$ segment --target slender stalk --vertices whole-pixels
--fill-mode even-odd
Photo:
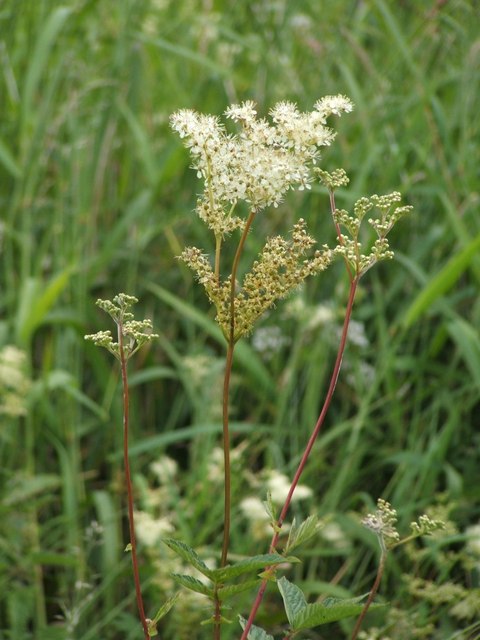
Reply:
[[[145,640],[149,640],[150,636],[148,630],[148,626],[145,615],[140,583],[136,545],[136,540],[134,522],[134,507],[133,492],[130,469],[129,458],[128,438],[129,430],[129,393],[127,369],[127,364],[125,356],[123,338],[123,328],[122,323],[118,323],[118,339],[120,358],[123,393],[123,447],[125,476],[127,492],[129,530],[132,560],[136,597],[138,609],[144,633]]]
[[[277,529],[272,538],[270,546],[270,553],[274,552],[279,538],[281,528],[286,516],[296,487],[299,481],[316,439],[318,436],[322,427],[332,399],[338,379],[345,349],[355,296],[359,279],[358,276],[351,281],[349,295],[345,315],[341,337],[334,366],[330,380],[330,382],[321,412],[307,444],[293,479],[286,499],[277,522]],[[271,567],[266,571],[267,576],[262,582],[253,605],[242,635],[240,640],[246,640],[250,629],[263,599],[268,582],[268,578],[274,571],[276,567]]]
[[[221,561],[221,567],[225,566],[227,562],[230,530],[231,488],[230,447],[229,420],[229,394],[234,348],[236,343],[235,330],[235,286],[239,263],[248,233],[255,216],[255,212],[253,209],[248,217],[237,248],[232,267],[231,275],[230,296],[230,327],[227,350],[224,380],[223,399],[223,437],[224,459],[224,481],[225,493],[224,530]]]
[[[329,191],[329,197],[331,213],[335,229],[337,234],[337,238],[340,245],[344,245],[344,240],[339,224],[335,221],[334,215],[336,208],[335,197],[335,193],[333,189]],[[351,283],[354,278],[351,267],[349,263],[345,257],[344,261],[349,278]]]
[[[224,531],[220,566],[224,567],[227,563],[231,514],[231,475],[230,452],[229,413],[229,393],[234,350],[235,344],[229,341],[227,349],[223,393],[223,441],[224,463]]]
[[[356,640],[366,614],[377,592],[380,585],[384,570],[387,556],[387,551],[382,540],[381,545],[382,550],[379,564],[376,577],[374,583],[363,608],[360,614],[352,633],[351,640]]]
[[[222,238],[221,234],[215,234],[215,268],[214,272],[217,283],[219,283],[220,279],[220,260],[221,250]]]
[[[235,333],[235,286],[239,264],[247,236],[255,216],[256,211],[252,210],[248,217],[234,257],[231,274],[230,295],[230,323],[225,366],[223,393],[223,442],[224,464],[224,515],[222,548],[220,566],[224,567],[227,563],[230,537],[231,513],[231,474],[230,451],[229,410],[229,403],[230,385],[234,351],[236,342]],[[214,640],[219,640],[221,635],[220,625],[221,603],[215,595],[214,629],[213,634]]]

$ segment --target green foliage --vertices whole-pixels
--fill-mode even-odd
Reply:
[[[1,261],[0,344],[23,349],[25,384],[15,396],[16,415],[3,413],[0,434],[0,635],[22,638],[74,637],[78,640],[138,638],[128,556],[124,552],[121,488],[121,398],[110,358],[99,349],[85,348],[83,336],[104,324],[90,302],[129,290],[139,298],[139,317],[151,317],[162,338],[131,363],[131,378],[149,369],[150,384],[139,381],[132,394],[132,464],[141,507],[155,521],[169,518],[187,543],[206,552],[218,544],[219,507],[208,483],[221,430],[214,396],[223,337],[188,270],[174,259],[185,242],[214,250],[193,211],[198,183],[183,149],[167,126],[170,113],[183,107],[220,115],[230,102],[254,99],[262,116],[274,102],[291,99],[307,110],[320,95],[342,93],[352,97],[356,112],[340,122],[338,141],[322,153],[321,168],[346,167],[350,187],[336,189],[337,206],[349,212],[362,194],[400,189],[415,210],[393,233],[397,259],[364,277],[335,403],[304,480],[315,495],[292,509],[298,523],[315,511],[324,521],[318,544],[307,544],[304,565],[291,577],[309,596],[327,593],[349,597],[370,588],[378,545],[353,514],[382,494],[397,508],[401,530],[437,495],[457,527],[440,543],[434,536],[405,548],[386,567],[381,595],[392,604],[387,617],[375,612],[378,637],[447,640],[479,633],[475,618],[456,618],[453,603],[426,601],[405,577],[414,564],[417,576],[436,584],[449,581],[463,588],[478,589],[478,559],[465,531],[478,521],[478,347],[480,262],[478,255],[478,160],[480,76],[476,3],[456,0],[447,3],[366,1],[245,3],[76,1],[63,2],[3,0],[0,11],[0,174]],[[315,417],[329,371],[344,302],[344,287],[320,277],[264,318],[250,341],[238,345],[231,403],[235,443],[249,442],[242,454],[245,468],[260,471],[252,478],[235,475],[235,490],[240,500],[263,488],[262,466],[275,467],[290,476]],[[305,199],[290,193],[275,214],[260,220],[257,231],[282,235],[293,227],[293,210],[308,221],[309,233],[320,242],[335,239],[327,229],[327,188],[317,185]],[[157,625],[164,640],[200,640],[211,635],[194,624],[205,615],[201,604],[182,595],[172,612]],[[268,526],[236,510],[232,546],[245,557],[268,547]],[[171,582],[159,569],[166,557],[145,541],[140,551],[145,562],[156,554],[154,569],[144,577],[149,611],[173,594]],[[167,490],[149,468],[167,452],[183,469]],[[261,251],[260,239],[252,232],[241,274]],[[348,619],[328,632],[332,640],[350,638]],[[67,567],[49,563],[60,555],[76,561]],[[272,594],[267,613],[275,617],[279,603]],[[247,612],[250,600],[237,593],[238,607]],[[98,521],[101,531],[91,536],[91,521]],[[168,567],[183,575],[185,567]]]
[[[201,559],[195,551],[182,541],[167,538],[163,539],[163,543],[204,576],[212,583],[211,587],[206,586],[203,582],[189,575],[182,575],[172,572],[172,577],[180,584],[188,589],[212,598],[217,592],[221,601],[250,588],[258,584],[258,580],[245,582],[235,585],[224,585],[229,581],[249,573],[257,573],[267,567],[274,567],[285,562],[290,563],[300,562],[297,558],[275,554],[262,554],[246,558],[231,565],[214,569],[210,569]]]
[[[348,599],[326,598],[323,602],[312,604],[308,604],[303,593],[297,586],[290,582],[285,577],[281,577],[277,582],[278,587],[283,599],[286,613],[292,631],[295,632],[300,630],[313,628],[320,625],[338,621],[348,617],[358,616],[362,610],[366,596],[362,596]],[[372,604],[371,608],[373,609],[381,605]]]
[[[153,619],[149,620],[148,621],[149,635],[152,637],[158,634],[156,626],[161,619],[166,615],[175,604],[180,594],[176,594],[167,600],[158,610]]]
[[[298,525],[294,517],[289,533],[288,539],[285,548],[285,553],[290,553],[292,550],[305,543],[318,533],[320,524],[317,516],[311,514],[309,517]]]
[[[248,640],[274,640],[273,636],[272,636],[256,625],[252,625],[248,635]],[[247,621],[241,616],[239,616],[240,624],[244,629]]]

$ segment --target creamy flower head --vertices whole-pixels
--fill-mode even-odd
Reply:
[[[161,538],[173,532],[174,528],[171,522],[167,517],[155,518],[151,516],[148,512],[140,511],[135,511],[134,516],[137,538],[148,547],[154,547],[161,539]]]
[[[173,459],[168,456],[164,455],[157,460],[151,463],[150,466],[151,471],[155,474],[161,484],[166,485],[174,481],[178,468],[177,462]]]
[[[225,116],[239,126],[239,132],[232,134],[228,133],[218,118],[210,115],[204,115],[188,109],[178,111],[171,116],[171,126],[178,133],[189,150],[198,176],[205,181],[204,193],[197,206],[200,216],[217,233],[228,233],[243,224],[240,219],[231,217],[231,209],[240,201],[245,201],[257,211],[270,205],[278,206],[287,191],[294,188],[302,189],[309,188],[311,178],[310,171],[319,156],[320,147],[330,145],[336,134],[324,124],[329,116],[351,111],[353,104],[344,96],[330,96],[317,102],[313,111],[304,113],[300,112],[295,104],[288,102],[279,102],[270,112],[272,123],[258,117],[255,102],[249,101],[232,105],[225,111]]]

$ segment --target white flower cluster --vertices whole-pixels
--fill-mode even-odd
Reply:
[[[331,144],[336,134],[326,125],[327,117],[352,111],[353,105],[348,98],[339,95],[325,97],[317,101],[312,112],[302,113],[292,102],[280,102],[270,110],[271,122],[263,118],[257,118],[256,106],[252,101],[230,106],[224,114],[240,126],[239,134],[230,134],[217,117],[198,113],[188,109],[178,111],[171,116],[171,126],[180,135],[191,154],[198,177],[205,181],[205,190],[197,205],[198,214],[218,236],[242,227],[243,221],[231,214],[238,201],[246,201],[253,210],[258,211],[270,205],[277,206],[290,188],[308,189],[311,180],[310,169],[318,158],[320,147]]]

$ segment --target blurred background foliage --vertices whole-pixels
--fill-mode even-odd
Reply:
[[[322,95],[341,92],[355,101],[355,111],[335,124],[339,138],[324,154],[322,164],[328,171],[342,165],[351,178],[350,187],[338,193],[337,206],[348,209],[362,195],[400,190],[415,211],[391,236],[397,259],[371,271],[362,282],[343,371],[325,429],[302,481],[314,494],[294,506],[299,516],[314,512],[326,519],[323,537],[305,551],[305,563],[293,574],[311,600],[325,594],[357,595],[371,588],[377,555],[376,541],[359,527],[357,515],[382,496],[399,510],[401,529],[431,504],[450,521],[446,537],[392,557],[381,591],[391,608],[368,619],[383,631],[368,638],[478,638],[480,555],[480,334],[480,250],[479,179],[480,43],[477,0],[234,1],[230,0],[3,0],[0,6],[0,233],[1,244],[0,353],[0,639],[97,640],[139,638],[128,557],[124,553],[125,510],[121,461],[121,403],[118,372],[108,355],[83,342],[83,334],[107,328],[93,301],[124,291],[140,298],[138,317],[151,317],[161,340],[132,361],[132,460],[144,525],[142,569],[150,614],[174,588],[167,575],[173,561],[157,540],[166,531],[215,558],[221,531],[221,485],[218,481],[219,407],[224,348],[206,300],[187,269],[174,258],[186,243],[211,251],[211,239],[193,212],[198,183],[186,153],[168,126],[169,113],[185,107],[218,114],[230,103],[253,98],[264,115],[277,100],[294,100],[305,111]],[[232,406],[238,466],[232,547],[237,554],[261,552],[268,540],[238,504],[251,495],[263,498],[269,467],[291,476],[320,407],[335,353],[348,285],[339,263],[263,319],[253,337],[238,348]],[[325,190],[315,186],[309,194],[292,194],[279,209],[261,216],[249,240],[246,264],[253,259],[268,234],[285,232],[302,215],[319,242],[334,242]],[[211,632],[194,624],[204,605],[186,598],[162,631],[164,638],[204,638]],[[308,637],[347,639],[351,620]],[[270,624],[284,621],[273,590],[264,614]],[[247,612],[250,596],[238,605]]]

